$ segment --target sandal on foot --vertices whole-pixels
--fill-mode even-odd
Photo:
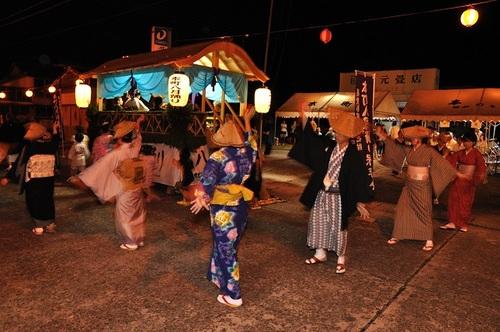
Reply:
[[[433,244],[430,245],[426,244],[426,246],[425,244],[423,248],[422,246],[422,250],[425,251],[431,251],[433,248]]]
[[[393,245],[399,242],[399,240],[395,238],[392,238],[387,241],[387,242],[389,245]]]
[[[133,244],[122,244],[121,243],[120,248],[125,250],[132,251],[136,250],[138,247],[137,245]]]
[[[32,233],[38,236],[43,235],[44,231],[44,228],[40,227],[36,227],[32,228]]]
[[[336,268],[336,274],[344,274],[346,271],[345,264],[337,263]]]
[[[217,297],[218,302],[233,308],[240,307],[242,304],[242,298],[235,300],[226,295],[219,294]]]
[[[315,256],[312,257],[305,260],[305,262],[306,264],[311,265],[319,263],[323,263],[327,261],[327,258],[321,259]]]
[[[44,231],[47,233],[56,233],[56,224],[54,223],[50,223],[50,224],[44,227]]]
[[[456,230],[456,226],[451,224],[452,223],[448,223],[448,224],[440,226],[440,229],[447,230]]]

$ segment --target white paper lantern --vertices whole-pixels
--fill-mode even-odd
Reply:
[[[175,73],[169,76],[168,83],[168,93],[169,101],[170,105],[178,107],[183,107],[188,103],[189,95],[191,91],[189,77],[182,73]]]
[[[77,84],[75,88],[75,97],[76,105],[81,108],[86,108],[89,106],[91,99],[91,88],[89,85],[85,84]]]
[[[256,112],[261,113],[268,113],[270,108],[271,102],[271,90],[266,87],[261,87],[263,88],[259,88],[255,91],[254,100],[255,108]]]

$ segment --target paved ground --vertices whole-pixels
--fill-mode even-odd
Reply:
[[[208,215],[193,216],[184,208],[175,204],[176,196],[162,195],[163,199],[148,206],[148,234],[146,246],[134,252],[119,250],[112,219],[112,205],[101,205],[91,196],[59,184],[56,190],[58,233],[36,237],[30,233],[30,222],[24,207],[23,197],[17,195],[15,184],[0,188],[0,331],[500,331],[500,253],[498,249],[500,226],[500,177],[491,177],[488,184],[480,187],[473,225],[468,234],[439,230],[445,211],[442,206],[435,210],[435,249],[429,253],[421,251],[422,241],[404,241],[392,247],[385,244],[391,233],[393,211],[403,180],[391,176],[386,168],[376,167],[377,199],[369,205],[377,221],[373,223],[353,221],[350,226],[346,275],[335,275],[335,256],[325,264],[307,266],[302,261],[311,254],[305,245],[308,214],[297,201],[309,172],[286,157],[286,151],[276,149],[266,162],[265,179],[270,192],[288,201],[251,211],[249,225],[240,249],[244,305],[234,310],[216,303],[217,291],[205,278],[211,244]]]

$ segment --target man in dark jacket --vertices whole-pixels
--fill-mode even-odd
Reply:
[[[363,218],[368,218],[369,214],[363,203],[371,199],[372,192],[369,185],[368,173],[362,156],[351,140],[362,132],[364,125],[363,121],[348,113],[334,110],[330,110],[330,125],[336,133],[336,141],[316,135],[310,123],[305,123],[305,114],[302,112],[302,123],[303,131],[298,133],[296,143],[290,152],[289,156],[306,165],[313,170],[311,177],[302,194],[300,200],[307,208],[311,208],[307,240],[307,244],[311,249],[315,249],[315,255],[305,260],[305,264],[315,264],[327,261],[327,251],[335,251],[338,257],[336,269],[336,273],[341,274],[345,272],[345,255],[347,243],[347,233],[348,219],[357,209]]]

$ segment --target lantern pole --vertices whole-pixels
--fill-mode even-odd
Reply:
[[[264,59],[264,72],[267,73],[267,65],[270,37],[272,19],[273,5],[274,0],[270,0],[270,5],[268,23],[266,38],[266,41]],[[258,147],[260,151],[262,148],[262,141],[263,119],[264,115],[262,112],[260,115],[260,123],[259,138],[259,142]]]

